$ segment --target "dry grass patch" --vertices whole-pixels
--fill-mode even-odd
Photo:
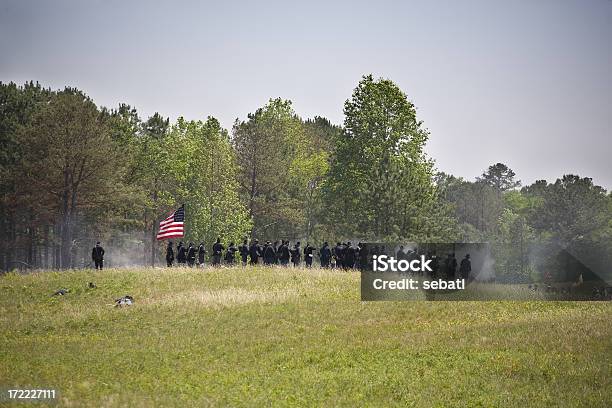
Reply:
[[[253,303],[260,304],[271,304],[283,303],[289,299],[298,297],[298,293],[295,289],[287,288],[283,290],[272,291],[258,290],[248,290],[236,287],[219,290],[188,290],[175,293],[168,293],[143,299],[142,304],[168,307],[185,306],[192,306],[210,308],[217,308],[237,306]]]

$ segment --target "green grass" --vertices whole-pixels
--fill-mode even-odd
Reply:
[[[528,406],[612,407],[612,305],[608,302],[360,302],[358,273],[292,269],[237,268],[216,270],[158,269],[53,272],[0,276],[0,387],[57,388],[62,406],[335,406]],[[136,299],[133,307],[113,308],[113,300],[128,293]],[[50,296],[59,287],[72,290],[67,296]],[[86,288],[89,281],[97,283],[97,289]]]

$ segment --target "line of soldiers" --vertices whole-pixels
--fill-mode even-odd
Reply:
[[[272,243],[268,241],[262,246],[256,238],[249,246],[247,238],[237,247],[232,241],[226,250],[219,237],[216,241],[212,246],[211,262],[213,266],[220,266],[223,260],[227,265],[234,265],[237,251],[244,267],[249,263],[256,266],[261,258],[262,263],[267,266],[276,265],[287,266],[291,263],[295,268],[301,265],[303,255],[306,268],[312,267],[315,253],[317,249],[308,243],[302,250],[299,240],[292,247],[287,239]],[[350,242],[344,243],[338,242],[334,247],[330,247],[328,242],[324,242],[323,246],[317,250],[321,268],[365,269],[371,266],[371,260],[368,255],[378,255],[386,253],[385,247],[374,246],[368,249],[367,245],[360,242],[354,247]],[[440,278],[454,280],[459,266],[459,278],[470,279],[471,267],[470,254],[466,254],[459,265],[455,257],[455,253],[449,253],[441,265],[435,252],[427,252],[427,259],[431,259],[431,277],[435,279]],[[179,266],[204,266],[207,251],[202,241],[197,248],[190,242],[187,248],[182,242],[178,243],[176,259],[172,241],[167,244],[166,255],[167,267],[173,266],[175,259]],[[98,241],[92,251],[92,259],[96,269],[102,269],[105,251]],[[410,261],[419,257],[418,251],[411,249],[405,249],[402,244],[395,254],[395,259]]]
[[[243,266],[262,264],[266,266],[278,265],[286,267],[292,264],[295,268],[301,265],[303,256],[304,265],[308,268],[312,267],[315,255],[317,251],[321,268],[362,269],[369,269],[371,265],[371,255],[387,253],[385,247],[374,246],[370,248],[365,244],[360,242],[356,245],[338,242],[332,248],[326,241],[318,250],[308,243],[303,249],[299,241],[292,245],[286,240],[272,242],[266,241],[262,246],[256,238],[249,244],[247,238],[238,247],[232,241],[226,249],[219,237],[212,246],[211,265],[219,266],[224,262],[227,266],[235,263],[237,252]],[[426,259],[431,259],[430,266],[432,270],[431,277],[435,279],[442,278],[454,280],[459,272],[459,278],[470,279],[471,267],[470,255],[466,254],[459,265],[454,253],[449,253],[441,263],[435,252],[429,252]],[[191,241],[187,248],[181,241],[177,248],[176,260],[179,266],[204,266],[207,251],[203,242],[196,248]],[[396,259],[410,261],[420,256],[417,251],[400,246],[395,255]],[[173,242],[168,242],[166,253],[167,266],[171,267],[175,260]]]
[[[292,245],[286,240],[272,242],[268,241],[261,246],[256,238],[249,244],[247,238],[238,247],[232,241],[226,249],[218,237],[216,241],[212,246],[211,263],[214,267],[221,265],[222,259],[227,266],[234,264],[237,252],[243,266],[248,264],[257,265],[261,261],[263,265],[269,266],[274,265],[287,266],[291,264],[295,267],[299,267],[303,260],[306,267],[312,267],[315,253],[317,249],[308,243],[302,248],[299,241]],[[334,267],[348,269],[367,265],[367,252],[364,245],[360,243],[354,246],[349,242],[345,243],[338,242],[333,248],[326,242],[317,250],[321,267],[326,268]],[[176,259],[172,241],[167,244],[166,255],[167,266],[171,267],[175,260],[179,266],[187,266],[191,267],[204,265],[207,251],[203,242],[196,248],[191,241],[186,248],[181,241],[176,248]]]

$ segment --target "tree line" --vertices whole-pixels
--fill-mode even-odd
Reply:
[[[131,263],[150,265],[160,261],[164,246],[154,240],[159,221],[181,204],[186,204],[186,241],[212,243],[218,236],[225,242],[241,242],[243,238],[302,240],[313,244],[344,239],[384,242],[410,241],[429,242],[483,242],[514,243],[514,251],[535,242],[555,243],[579,251],[609,250],[612,234],[612,196],[585,176],[563,175],[553,183],[538,181],[522,188],[513,171],[502,163],[492,164],[477,180],[469,181],[436,171],[434,161],[423,152],[430,135],[404,92],[393,81],[364,76],[344,105],[345,122],[339,127],[323,117],[304,119],[297,115],[291,102],[277,97],[233,124],[232,130],[224,130],[217,119],[187,120],[181,117],[172,122],[158,113],[143,119],[135,108],[125,103],[111,109],[99,106],[80,89],[51,90],[31,81],[23,85],[0,83],[0,201],[1,269],[85,267],[92,244],[100,240],[113,247],[127,248]],[[505,251],[501,268],[517,269],[527,252]]]

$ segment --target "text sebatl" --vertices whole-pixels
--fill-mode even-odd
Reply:
[[[452,281],[447,281],[440,279],[432,281],[426,281],[420,282],[416,280],[412,279],[388,280],[382,279],[374,279],[372,283],[373,288],[377,290],[410,290],[421,289],[428,290],[432,289],[435,290],[439,289],[442,290],[461,290],[465,289],[465,279],[459,279]]]

